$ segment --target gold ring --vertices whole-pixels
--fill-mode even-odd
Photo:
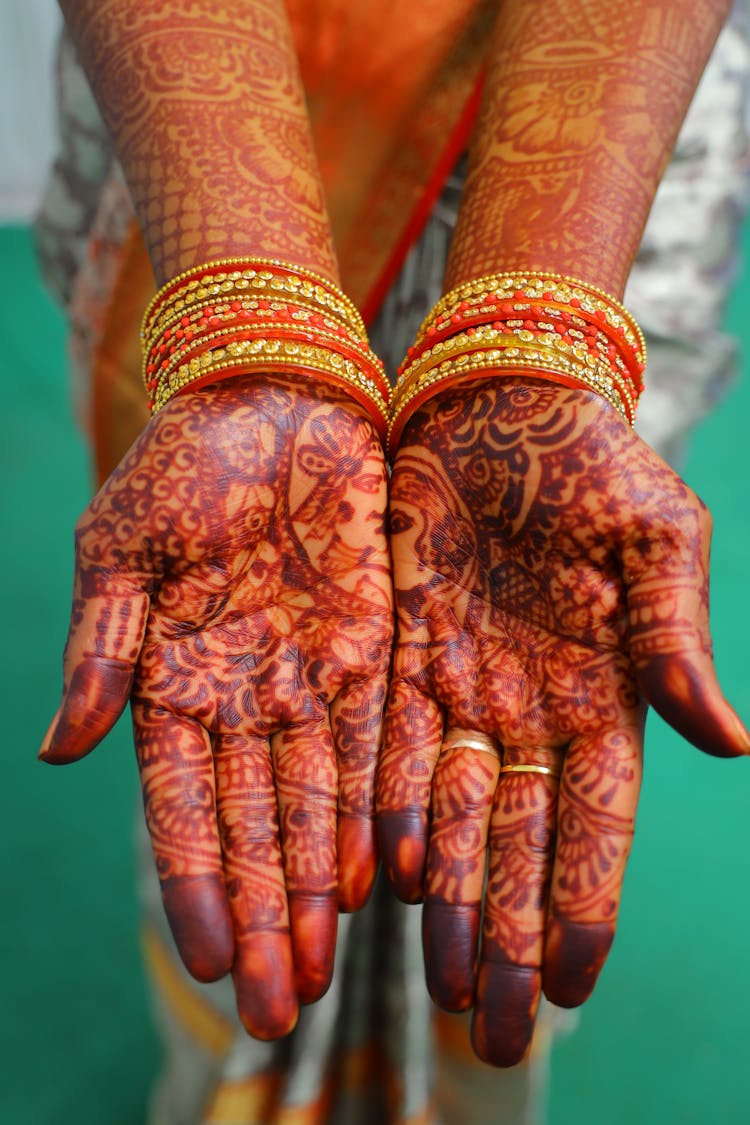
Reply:
[[[500,771],[501,774],[508,773],[532,773],[552,776],[556,778],[560,778],[560,771],[548,766],[533,764],[517,763],[519,764],[510,764],[501,766]]]
[[[445,737],[442,744],[442,753],[452,752],[461,749],[470,749],[489,754],[499,759],[500,755],[499,748],[495,740],[481,732],[470,732],[454,727]]]

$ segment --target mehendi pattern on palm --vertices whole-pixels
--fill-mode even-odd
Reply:
[[[91,749],[110,727],[131,693],[146,813],[168,914],[186,965],[203,980],[234,971],[241,1013],[250,1031],[267,1038],[284,1033],[295,1022],[297,1002],[320,996],[330,980],[338,905],[353,910],[367,898],[375,872],[372,789],[391,648],[392,600],[385,523],[386,476],[382,448],[365,413],[343,394],[300,381],[248,378],[176,398],[152,421],[78,523],[75,605],[66,655],[66,697],[48,738],[47,761],[71,761]]]
[[[612,940],[640,784],[645,695],[686,736],[713,754],[747,753],[748,736],[720,693],[713,674],[708,626],[708,513],[688,487],[597,396],[534,382],[497,381],[441,395],[411,419],[395,462],[391,490],[391,527],[398,619],[398,636],[378,786],[381,848],[387,871],[399,894],[410,902],[425,896],[424,932],[428,981],[436,1001],[452,1009],[475,1005],[474,1044],[482,1058],[505,1065],[518,1061],[528,1044],[542,984],[549,998],[567,1006],[580,1003],[589,995]],[[553,774],[492,774],[487,755],[462,749],[459,781],[453,755],[440,754],[443,733],[456,728],[483,732],[498,739],[504,764],[533,763],[552,767]],[[479,970],[477,946],[487,839],[489,854]]]

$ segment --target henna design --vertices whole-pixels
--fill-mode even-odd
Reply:
[[[423,913],[423,941],[429,991],[435,1001],[450,1010],[464,1010],[472,1005],[475,982],[477,942],[481,909],[489,817],[500,764],[498,759],[485,753],[462,749],[442,754],[433,778],[430,845],[425,881],[428,888]],[[446,933],[450,936],[450,948],[445,943]]]
[[[75,600],[65,660],[66,695],[45,742],[45,760],[59,762],[79,759],[104,735],[131,695],[146,814],[166,905],[178,946],[190,971],[205,980],[233,970],[241,1016],[252,1034],[271,1038],[291,1029],[298,1005],[320,996],[329,982],[336,930],[337,896],[346,909],[362,905],[372,885],[376,865],[372,820],[375,760],[391,652],[392,600],[385,522],[386,477],[382,449],[367,416],[342,393],[301,380],[242,378],[175,399],[156,416],[78,522]]]
[[[226,893],[234,926],[236,949],[233,970],[239,1008],[248,1031],[263,1038],[276,1038],[291,1030],[297,1017],[297,997],[294,986],[292,946],[281,856],[274,776],[267,741],[223,733],[213,737],[217,795],[216,812],[223,847]]]
[[[424,952],[433,997],[449,1008],[474,1003],[473,1042],[481,1057],[502,1066],[519,1061],[528,1046],[541,987],[558,1003],[574,1006],[588,997],[612,941],[640,783],[644,695],[689,739],[711,754],[750,753],[750,738],[715,684],[708,627],[708,517],[701,502],[610,408],[588,392],[499,379],[441,395],[413,415],[396,458],[391,485],[391,538],[396,590],[398,635],[378,780],[379,835],[384,864],[397,893],[410,902],[425,894]],[[551,766],[555,775],[509,773],[482,788],[483,762],[468,752],[460,762],[440,757],[441,731],[448,726],[486,733],[502,743],[504,762]],[[477,933],[485,860],[478,824],[490,821],[482,940],[477,962]]]
[[[504,5],[500,8],[485,90],[447,271],[447,288],[478,276],[520,266],[576,275],[621,296],[654,195],[694,90],[730,5],[709,0],[679,0],[656,6],[640,0],[617,12],[590,0],[575,5],[553,2],[540,11],[523,5]]]
[[[193,0],[87,0],[74,4],[61,2],[78,50],[122,164],[159,283],[199,262],[231,256],[266,256],[290,260],[336,279],[337,268],[297,62],[282,0],[251,0],[239,6],[220,0],[204,3]]]

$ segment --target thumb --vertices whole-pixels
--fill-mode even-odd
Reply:
[[[64,659],[64,686],[62,702],[43,740],[39,759],[52,764],[66,764],[80,759],[93,750],[111,729],[124,710],[130,696],[136,662],[141,648],[149,606],[149,596],[136,580],[113,576],[110,570],[89,570],[85,576],[77,562],[72,615]]]
[[[644,536],[643,526],[625,542],[623,553],[630,635],[630,651],[641,690],[655,710],[686,739],[705,752],[724,758],[750,753],[750,734],[722,693],[714,668],[709,623],[709,560],[712,519],[704,505],[691,493],[691,500],[679,514],[679,521],[668,507],[652,519]]]

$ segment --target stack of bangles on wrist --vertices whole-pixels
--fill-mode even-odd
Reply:
[[[185,388],[193,389],[228,377],[252,371],[301,374],[343,388],[368,411],[383,441],[386,436],[390,388],[381,363],[370,349],[363,321],[353,304],[332,282],[310,271],[275,259],[235,258],[202,264],[181,274],[162,287],[145,311],[142,328],[143,377],[153,413]]]
[[[392,394],[388,443],[392,455],[397,448],[406,422],[421,405],[442,390],[496,374],[525,371],[529,376],[573,388],[584,388],[599,393],[632,425],[642,384],[647,348],[640,328],[620,303],[603,291],[584,282],[551,273],[517,270],[465,282],[442,297],[426,318],[399,371],[399,377]]]
[[[148,305],[142,325],[143,377],[153,413],[180,392],[250,371],[302,374],[343,388],[368,411],[381,438],[394,454],[407,421],[423,403],[444,389],[509,371],[574,388],[579,387],[598,392],[632,425],[641,388],[647,350],[640,327],[618,301],[585,282],[555,274],[521,270],[484,277],[462,284],[440,299],[425,320],[400,369],[392,394],[382,364],[370,349],[363,321],[352,302],[330,281],[306,269],[276,259],[231,258],[194,267],[168,282]]]

